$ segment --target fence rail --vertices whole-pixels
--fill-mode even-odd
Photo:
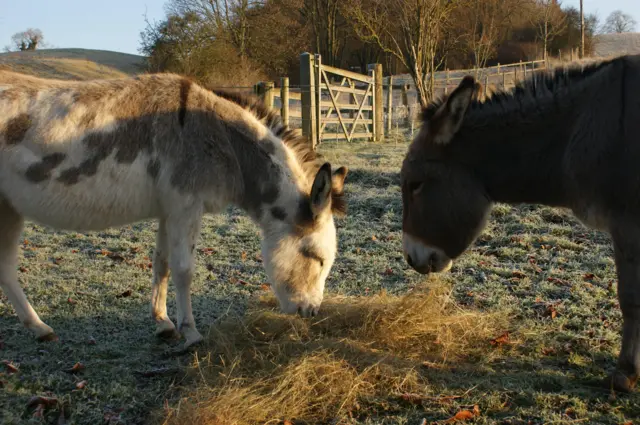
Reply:
[[[307,137],[314,147],[324,140],[346,140],[363,139],[379,141],[395,129],[408,129],[413,134],[420,108],[420,104],[413,80],[407,75],[382,77],[382,64],[369,64],[367,75],[322,64],[320,54],[303,53],[300,57],[300,86],[290,86],[287,76],[280,79],[278,89],[273,81],[260,82],[254,86],[254,92],[270,107],[278,110],[285,124],[297,130]],[[483,86],[484,96],[490,96],[497,89],[507,89],[528,78],[534,73],[547,69],[548,65],[545,59],[507,64],[499,64],[495,66],[477,69],[447,70],[435,72],[431,98],[447,94],[456,87],[465,75],[473,75]]]

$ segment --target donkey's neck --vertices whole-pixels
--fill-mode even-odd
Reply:
[[[228,128],[233,148],[241,170],[244,190],[238,193],[234,203],[241,208],[257,223],[261,222],[265,214],[280,215],[284,213],[278,202],[286,202],[290,198],[295,198],[300,192],[294,178],[295,173],[291,170],[287,161],[281,161],[272,153],[286,149],[284,143],[279,139],[275,137],[262,140],[254,140],[246,135],[243,129],[233,128]]]
[[[507,112],[498,105],[484,105],[494,110],[482,110],[472,111],[468,121],[458,133],[459,138],[449,149],[454,158],[472,171],[483,183],[488,196],[495,202],[516,203],[534,203],[555,206],[567,206],[568,200],[563,173],[563,159],[574,128],[572,124],[576,119],[572,101],[555,104],[552,98],[537,104],[521,105],[521,109]]]

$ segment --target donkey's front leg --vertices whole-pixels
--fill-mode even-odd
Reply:
[[[185,348],[202,340],[203,338],[196,328],[191,306],[190,287],[194,271],[195,261],[194,255],[195,243],[200,231],[201,211],[195,213],[189,213],[179,216],[173,216],[167,223],[167,234],[170,247],[169,262],[174,284],[176,288],[177,318],[178,329],[185,338]]]
[[[640,226],[633,229],[626,228],[617,232],[612,232],[618,280],[618,297],[623,319],[622,343],[617,366],[609,381],[615,390],[623,392],[628,392],[632,390],[640,376]]]
[[[169,318],[167,314],[166,302],[168,286],[169,270],[168,257],[169,259],[169,247],[166,220],[162,218],[160,219],[156,238],[156,244],[153,256],[153,278],[151,308],[153,318],[156,323],[156,335],[163,338],[168,338],[176,335],[176,329],[174,324]]]
[[[45,341],[58,339],[52,328],[42,321],[27,299],[18,281],[17,274],[17,268],[19,244],[19,240],[23,227],[23,217],[16,212],[13,208],[0,199],[0,288],[5,294],[16,311],[18,317],[25,327],[31,330],[38,340]]]

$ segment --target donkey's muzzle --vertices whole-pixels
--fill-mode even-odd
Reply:
[[[444,272],[451,268],[452,262],[450,258],[439,248],[429,246],[411,235],[403,233],[403,248],[405,260],[413,269],[419,273],[424,274]]]

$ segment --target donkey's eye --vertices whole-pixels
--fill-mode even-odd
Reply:
[[[423,182],[413,182],[409,183],[409,188],[410,192],[414,193],[421,189],[423,185]]]

